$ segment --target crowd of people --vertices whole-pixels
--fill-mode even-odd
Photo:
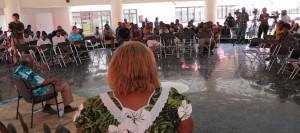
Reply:
[[[218,22],[215,25],[212,21],[198,23],[196,27],[194,20],[190,20],[185,28],[178,19],[168,24],[160,21],[157,16],[153,23],[145,19],[140,28],[137,24],[128,22],[127,19],[118,23],[118,26],[114,31],[108,22],[104,25],[104,29],[100,33],[100,28],[96,26],[93,37],[109,43],[114,47],[115,43],[120,46],[115,52],[109,65],[108,76],[109,84],[112,91],[89,99],[80,106],[75,118],[76,128],[82,132],[104,132],[127,131],[137,132],[154,131],[162,132],[166,131],[170,131],[174,132],[179,131],[192,132],[193,124],[191,115],[192,111],[191,102],[187,97],[181,95],[174,89],[162,89],[157,75],[156,64],[154,57],[150,49],[146,47],[148,38],[154,36],[158,36],[164,34],[173,34],[183,32],[187,32],[197,34],[205,34],[213,38],[199,40],[199,55],[208,50],[212,51],[215,47],[216,42],[220,37],[230,37],[234,28],[238,29],[237,43],[244,41],[250,15],[246,12],[246,8],[242,8],[242,12],[237,14],[237,20],[229,13],[222,27]],[[55,87],[62,95],[65,113],[71,112],[78,109],[77,107],[72,107],[73,96],[69,85],[56,78],[46,79],[39,75],[37,70],[33,70],[34,62],[34,58],[30,55],[24,54],[18,59],[16,52],[15,46],[21,45],[35,41],[37,47],[47,44],[53,44],[54,47],[63,42],[69,41],[71,45],[75,46],[79,49],[87,49],[75,42],[85,40],[86,37],[83,30],[74,25],[71,32],[69,34],[59,25],[56,30],[48,34],[44,31],[33,32],[30,24],[25,28],[23,23],[19,19],[19,14],[12,14],[13,21],[9,25],[9,30],[5,32],[0,31],[1,39],[11,45],[15,64],[19,63],[20,65],[14,73],[14,77],[22,79],[29,82],[33,86],[47,85],[34,91],[33,97],[37,97],[53,93],[52,89]],[[299,24],[291,20],[284,9],[281,18],[277,23],[275,33],[275,37],[278,42],[293,40],[293,33],[300,33]],[[267,12],[267,8],[263,8],[262,12],[256,21],[260,22],[258,34],[258,39],[268,34],[270,16]],[[47,113],[53,114],[58,113],[50,107],[54,104],[53,99],[47,101],[43,111]],[[131,114],[136,113],[142,114],[137,122]],[[119,117],[115,112],[120,113],[120,109],[126,112],[124,116]],[[157,105],[162,113],[157,112],[151,113],[152,109],[156,109]],[[125,64],[127,67],[120,69],[119,64]],[[203,45],[210,45],[210,49],[204,49]],[[159,121],[154,121],[151,117],[159,118]],[[12,33],[9,40],[8,32]],[[166,101],[175,101],[174,104]]]

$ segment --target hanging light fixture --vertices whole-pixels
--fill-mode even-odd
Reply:
[[[66,0],[67,3],[71,2],[69,1],[71,0]]]

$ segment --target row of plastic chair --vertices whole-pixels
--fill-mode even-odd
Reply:
[[[300,36],[299,34],[295,34],[294,36],[294,40],[277,43],[274,36],[266,36],[265,39],[254,38],[252,39],[250,44],[249,49],[243,51],[245,58],[249,59],[251,63],[258,59],[263,65],[266,59],[270,59],[270,62],[268,66],[266,66],[266,70],[271,70],[272,66],[273,67],[274,63],[280,62],[281,67],[280,68],[277,73],[278,74],[282,74],[285,72],[289,72],[290,74],[289,79],[293,79],[298,73],[300,71],[299,68],[300,60],[291,58],[292,55],[300,51],[300,45],[299,41]],[[289,71],[285,68],[290,64],[294,67],[293,71]]]
[[[176,52],[178,59],[181,54],[184,56],[185,54],[189,54],[189,58],[190,56],[191,58],[193,53],[197,53],[196,45],[199,41],[201,39],[209,39],[209,44],[212,42],[213,38],[214,37],[209,34],[203,33],[196,34],[192,33],[187,32],[189,33],[174,33],[176,34],[168,33],[164,33],[159,36],[153,36],[148,38],[148,40],[154,40],[160,43],[162,45],[154,46],[152,48],[153,52],[157,55],[160,56],[164,53],[165,58],[170,55],[175,55]],[[206,45],[202,47],[208,48],[207,49],[211,49],[211,45]],[[210,52],[212,52],[209,50],[208,53],[209,51],[208,57],[210,56]]]

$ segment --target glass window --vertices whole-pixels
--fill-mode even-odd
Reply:
[[[96,27],[99,27],[101,31],[102,30],[107,20],[108,21],[110,25],[111,18],[110,15],[111,15],[110,11],[99,11],[95,12],[76,12],[72,13],[72,18],[73,24],[77,23],[78,28],[80,28],[84,29],[84,33],[87,35],[91,35],[93,34]]]
[[[217,15],[218,19],[221,19],[222,17],[222,7],[218,6],[220,7],[217,7]]]
[[[182,14],[181,16],[182,13],[181,8],[176,8],[175,11],[175,19],[179,19],[182,23],[182,18],[181,20]]]
[[[193,20],[195,20],[195,8],[188,8],[188,21]]]
[[[137,23],[137,9],[125,9],[123,10],[124,16],[124,18],[127,19],[128,23],[129,22]]]
[[[187,8],[182,8],[182,19],[181,17],[182,21],[180,21],[184,23],[188,22],[188,17],[187,12],[188,14]]]
[[[195,22],[198,22],[202,20],[201,17],[201,8],[199,7],[200,8],[195,8],[195,20],[194,18]]]

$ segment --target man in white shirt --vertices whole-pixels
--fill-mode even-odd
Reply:
[[[282,16],[281,17],[281,21],[283,21],[285,23],[289,23],[290,25],[291,21],[291,18],[287,15],[287,11],[286,10],[282,10],[281,14]]]
[[[28,34],[28,32],[24,32],[24,42],[26,43],[30,43],[28,42],[33,41],[33,37],[32,39],[31,35]]]
[[[37,41],[37,46],[40,46],[46,44],[52,44],[48,38],[47,39],[47,34],[42,34],[42,38],[41,39]]]
[[[57,35],[52,38],[53,46],[56,46],[60,43],[65,42],[65,38],[61,35],[62,31],[61,30],[57,30],[56,34]]]

